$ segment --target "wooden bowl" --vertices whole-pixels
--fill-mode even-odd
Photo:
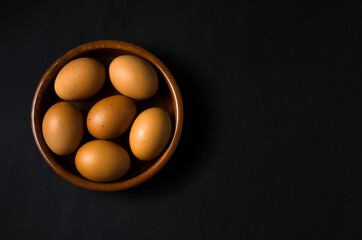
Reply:
[[[154,175],[165,165],[172,155],[177,146],[182,131],[183,115],[183,107],[181,95],[179,89],[175,80],[171,73],[161,61],[151,53],[144,49],[135,45],[126,42],[110,40],[103,40],[88,43],[78,46],[68,52],[53,63],[44,74],[37,87],[33,98],[31,116],[31,122],[33,135],[37,146],[41,154],[49,166],[59,175],[68,181],[76,185],[90,190],[103,191],[115,191],[127,189],[135,186],[145,181]],[[42,120],[46,111],[56,102],[61,101],[54,92],[54,82],[58,73],[63,66],[72,60],[81,57],[92,57],[102,62],[108,71],[109,64],[116,57],[124,54],[129,54],[138,56],[146,60],[153,65],[159,76],[159,88],[156,94],[150,99],[139,101],[135,101],[137,108],[137,114],[147,108],[155,106],[161,107],[168,111],[172,117],[173,127],[171,138],[166,148],[157,159],[150,161],[140,161],[133,156],[130,150],[128,141],[129,131],[113,141],[118,143],[127,150],[130,155],[132,164],[128,173],[123,177],[115,182],[105,183],[99,183],[88,180],[81,176],[75,167],[74,160],[75,154],[68,156],[59,156],[55,154],[47,147],[42,134]],[[102,98],[119,93],[115,90],[111,84],[107,73],[105,85],[97,95],[85,101],[73,102],[82,112],[85,117],[88,111],[94,103]],[[86,131],[85,135],[80,146],[86,142],[95,139]]]

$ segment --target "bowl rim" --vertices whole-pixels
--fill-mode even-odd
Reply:
[[[60,176],[71,183],[78,186],[89,190],[102,191],[116,191],[128,189],[136,186],[144,182],[156,174],[169,160],[177,146],[181,135],[184,115],[183,110],[183,103],[180,91],[175,79],[167,67],[154,55],[150,52],[134,44],[117,40],[97,40],[99,41],[88,42],[75,47],[56,60],[46,71],[38,84],[33,97],[31,111],[31,126],[34,139],[37,147],[43,158],[50,167]],[[129,52],[134,55],[144,58],[154,66],[164,78],[170,91],[175,112],[175,124],[169,145],[155,163],[142,173],[132,178],[119,182],[103,183],[93,182],[82,178],[76,177],[69,172],[62,170],[63,167],[54,160],[53,153],[48,148],[44,140],[42,135],[40,114],[39,111],[40,97],[47,82],[50,84],[52,80],[48,77],[53,71],[57,71],[67,63],[72,60],[89,51],[97,50],[99,49],[117,49]]]

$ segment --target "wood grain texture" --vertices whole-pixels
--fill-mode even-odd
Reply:
[[[176,82],[170,71],[158,58],[148,51],[133,44],[121,41],[109,40],[100,40],[102,41],[89,42],[74,48],[66,53],[52,64],[44,74],[37,87],[33,99],[31,113],[31,123],[34,139],[41,154],[48,165],[59,175],[73,184],[86,189],[100,191],[117,191],[127,189],[135,186],[149,179],[155,174],[165,165],[172,155],[176,148],[181,135],[183,122],[183,105],[180,91]],[[74,165],[74,155],[63,157],[57,155],[51,152],[47,146],[42,135],[41,128],[42,119],[47,109],[59,100],[54,91],[54,81],[61,68],[71,60],[81,57],[92,57],[102,62],[107,70],[111,61],[116,57],[123,54],[131,54],[141,57],[151,63],[159,75],[160,83],[157,93],[151,99],[140,101],[135,101],[137,108],[137,114],[150,107],[162,107],[170,113],[173,121],[173,130],[171,138],[164,152],[156,159],[152,161],[145,162],[138,160],[130,153],[132,162],[131,168],[125,176],[115,182],[107,183],[98,183],[90,181],[84,178],[79,174]],[[130,154],[128,140],[129,130],[121,136],[113,141],[121,144]],[[112,95],[116,92],[112,88],[111,84],[105,84],[99,95],[103,97]],[[85,134],[82,144],[93,139],[90,134]],[[89,109],[85,108],[81,109],[84,115]],[[106,82],[110,82],[107,74]],[[94,98],[90,100],[94,102]]]

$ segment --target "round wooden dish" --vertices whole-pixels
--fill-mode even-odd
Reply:
[[[120,41],[106,40],[87,43],[74,48],[58,59],[50,66],[41,79],[38,85],[33,98],[31,116],[31,123],[33,135],[37,146],[41,154],[47,163],[55,172],[68,181],[80,187],[92,190],[101,191],[115,191],[127,189],[135,186],[147,180],[159,171],[166,163],[170,158],[176,148],[181,135],[183,119],[183,107],[181,95],[175,79],[165,65],[156,57],[151,53],[144,49],[133,44]],[[75,168],[74,161],[74,155],[62,157],[57,155],[50,151],[46,144],[42,135],[42,120],[45,113],[50,106],[61,100],[56,95],[54,89],[54,82],[57,75],[61,68],[71,60],[81,57],[91,57],[97,59],[103,63],[107,70],[111,61],[116,57],[125,54],[132,54],[143,58],[152,64],[158,73],[159,77],[159,88],[156,94],[152,98],[141,101],[135,101],[137,108],[137,114],[147,108],[155,106],[161,107],[168,111],[172,117],[173,127],[171,138],[165,150],[157,159],[150,161],[140,161],[133,156],[129,148],[128,139],[129,132],[124,133],[120,138],[112,140],[118,143],[128,151],[131,157],[132,165],[128,173],[123,177],[115,182],[107,183],[99,183],[90,181],[82,177]],[[107,74],[106,83],[98,95],[104,97],[111,95],[118,94],[113,88]],[[79,104],[82,113],[86,116],[87,112],[95,102],[94,98]],[[89,134],[85,134],[82,144],[94,138]]]

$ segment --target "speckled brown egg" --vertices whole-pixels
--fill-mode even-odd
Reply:
[[[71,154],[76,151],[82,139],[84,131],[84,124],[82,115],[80,111],[75,107],[71,104],[67,102],[59,102],[50,107],[43,118],[42,127],[43,136],[46,143],[50,150],[57,154],[62,156]]]
[[[156,92],[158,88],[158,77],[156,72],[152,66],[145,60],[139,57],[131,55],[123,55],[114,59],[111,63],[109,67],[109,73],[110,79],[114,87],[122,94],[131,98],[141,100],[149,98],[153,96]]]
[[[76,154],[75,159],[75,165],[77,169],[81,175],[89,180],[97,182],[109,182],[114,181],[120,178],[125,175],[128,171],[130,167],[131,163],[129,155],[124,148],[117,144],[110,141],[104,140],[94,140],[87,143],[80,147]]]
[[[132,152],[138,159],[146,161],[155,159],[164,149],[169,141],[171,134],[172,129],[172,125],[169,113],[161,108],[157,107],[153,107],[146,110],[139,114],[135,120],[131,128],[129,138],[130,147]]]
[[[86,99],[96,94],[102,87],[105,81],[105,68],[102,63],[95,59],[87,57],[83,57],[71,61],[64,66],[59,72],[55,80],[54,87],[56,94],[61,98],[65,100],[81,100]]]
[[[117,137],[124,133],[130,126],[135,116],[136,112],[136,106],[132,100],[124,96],[120,95],[115,95],[103,99],[95,104],[90,110],[87,117],[87,128],[90,134],[99,139],[112,139]]]

